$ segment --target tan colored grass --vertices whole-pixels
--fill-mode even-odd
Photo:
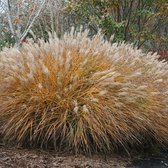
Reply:
[[[6,49],[0,53],[0,80],[1,84],[0,91],[0,118],[2,125],[4,140],[9,141],[13,141],[19,144],[40,145],[43,147],[54,147],[56,150],[61,148],[87,152],[92,151],[112,151],[121,145],[126,151],[129,145],[142,144],[150,138],[155,140],[158,143],[168,143],[168,64],[157,61],[157,56],[149,53],[145,54],[128,44],[111,44],[103,40],[102,36],[99,34],[91,39],[88,36],[87,31],[83,32],[66,34],[61,40],[56,37],[50,39],[48,43],[41,41],[37,44],[25,44],[21,50],[11,49]]]

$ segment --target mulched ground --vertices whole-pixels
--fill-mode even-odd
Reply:
[[[38,150],[18,149],[14,147],[8,147],[1,145],[0,146],[0,168],[114,168],[125,168],[129,167],[130,162],[127,157],[127,159],[125,159],[117,157],[113,157],[106,159],[108,160],[102,159],[102,156],[86,157],[88,156],[78,155],[60,154],[56,154],[52,152],[47,152]]]
[[[36,149],[32,149],[18,148],[13,144],[4,144],[2,140],[1,133],[0,136],[0,168],[168,168],[168,146],[165,146],[164,151],[160,152],[156,150],[157,148],[152,151],[148,153],[148,151],[147,150],[142,153],[137,151],[131,151],[133,152],[129,155],[121,154],[123,155],[114,155],[106,157],[101,155],[88,156],[82,155],[77,155],[65,153],[58,153],[51,151],[47,151]]]
[[[168,168],[168,150],[163,153],[152,154],[148,155],[149,154],[138,155],[138,153],[132,156],[124,156],[116,155],[108,156],[108,158],[101,155],[92,156],[76,155],[65,153],[55,153],[52,151],[44,151],[36,149],[31,149],[17,148],[16,146],[12,146],[6,145],[0,142],[0,168]]]

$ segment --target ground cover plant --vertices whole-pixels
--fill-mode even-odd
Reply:
[[[0,120],[2,133],[4,141],[10,142],[14,142],[20,145],[39,146],[43,148],[53,148],[56,150],[60,150],[64,149],[79,152],[111,152],[120,147],[126,150],[137,145],[142,147],[145,142],[161,145],[166,145],[168,141],[168,64],[162,61],[160,63],[156,54],[150,53],[146,54],[129,44],[119,43],[110,43],[104,40],[102,35],[98,34],[90,39],[88,36],[88,31],[74,32],[73,29],[70,33],[66,33],[62,39],[55,38],[50,38],[48,43],[41,40],[37,43],[31,42],[23,45],[19,50],[15,48],[4,49],[0,54]]]

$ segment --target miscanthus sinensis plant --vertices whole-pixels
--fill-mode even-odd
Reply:
[[[129,44],[119,43],[115,43],[111,44],[103,39],[102,35],[98,34],[90,39],[87,31],[77,33],[72,31],[71,33],[66,33],[61,40],[56,37],[50,38],[48,43],[41,40],[37,43],[32,43],[24,44],[19,51],[15,48],[5,49],[0,53],[0,80],[1,84],[0,89],[0,122],[4,140],[9,142],[13,141],[20,145],[24,145],[39,146],[47,148],[53,147],[56,150],[62,149],[87,152],[110,152],[120,147],[126,150],[135,145],[143,146],[144,142],[160,144],[168,144],[168,67],[167,63],[157,61],[157,55],[150,53],[146,54]]]

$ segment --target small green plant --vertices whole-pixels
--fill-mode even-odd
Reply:
[[[40,41],[36,44],[32,43],[24,44],[20,51],[14,48],[8,49],[4,49],[0,54],[0,121],[3,134],[4,140],[9,142],[13,141],[21,145],[31,145],[57,149],[71,149],[77,152],[81,151],[86,152],[103,152],[112,151],[118,147],[122,147],[126,150],[131,146],[138,145],[143,147],[143,143],[152,138],[156,144],[168,143],[168,95],[168,65],[157,60],[158,55],[149,53],[145,54],[140,50],[133,48],[131,44],[117,43],[111,44],[103,40],[103,37],[99,34],[90,39],[87,31],[77,33],[72,31],[71,33],[66,33],[61,40],[56,37],[49,39],[49,42]]]

